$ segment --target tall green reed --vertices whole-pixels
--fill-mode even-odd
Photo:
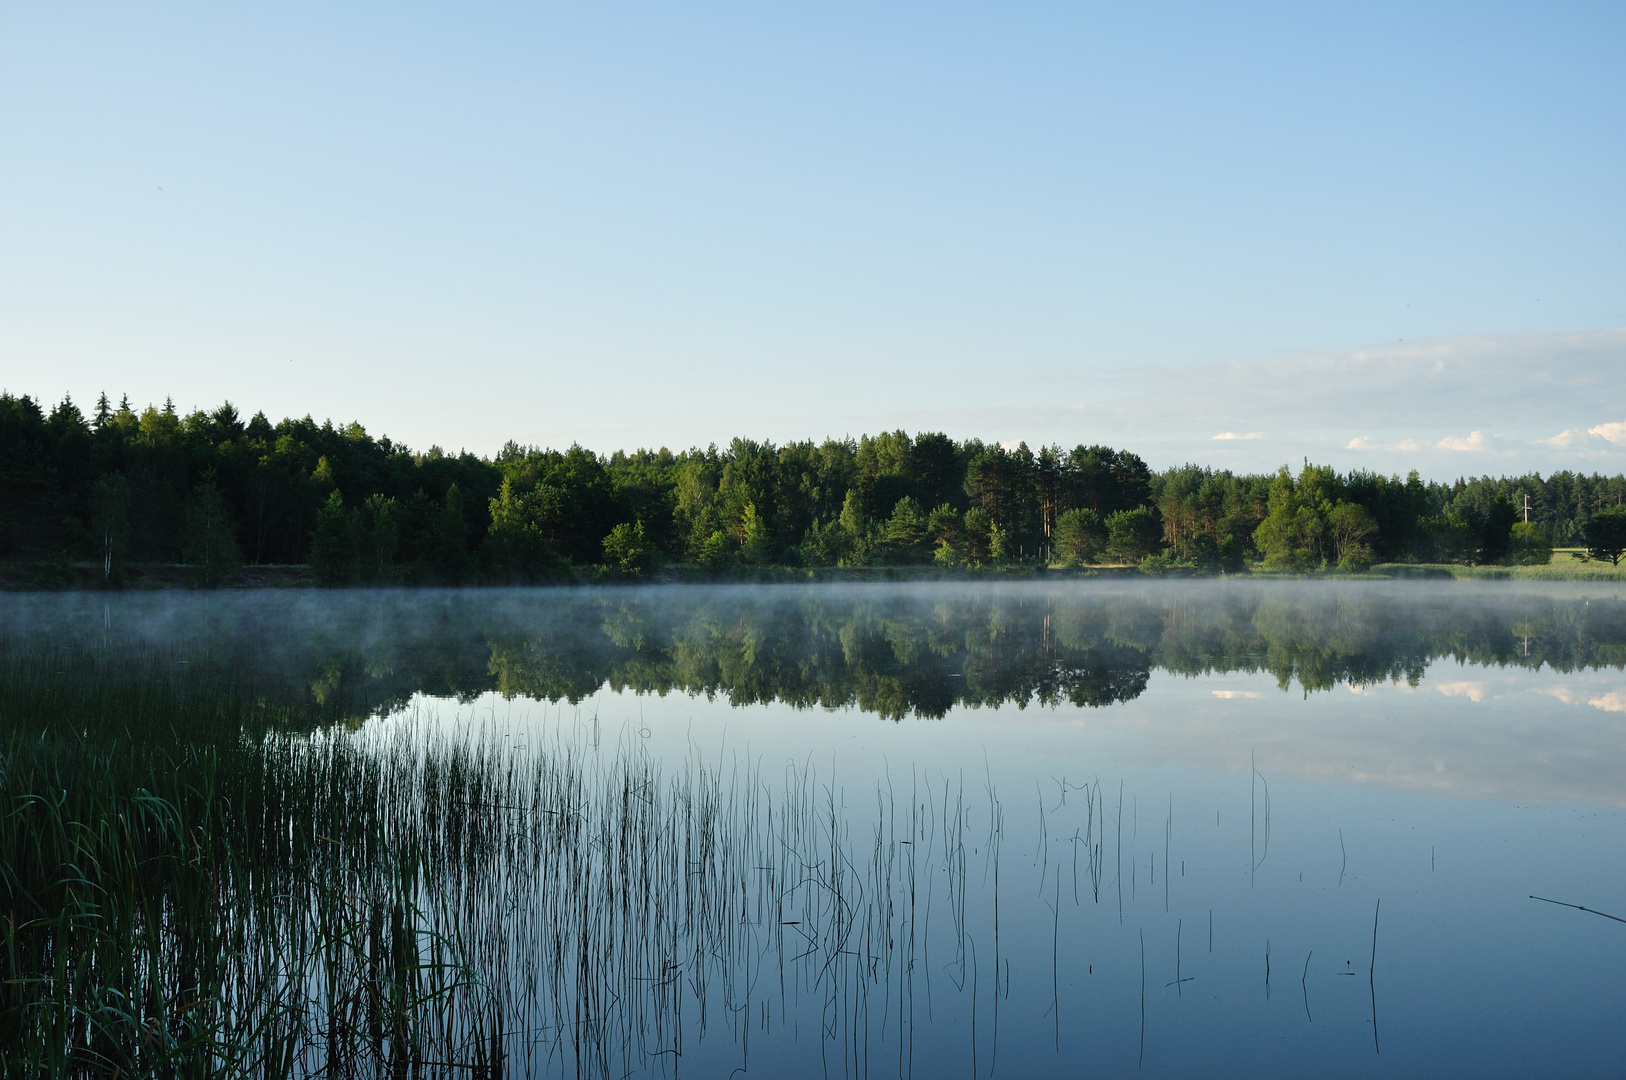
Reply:
[[[0,649],[0,723],[10,735],[0,754],[0,901],[4,906],[4,995],[0,1008],[6,1075],[500,1076],[507,1072],[618,1076],[673,1066],[719,1023],[747,1062],[751,1035],[812,1007],[822,1045],[861,1071],[868,1061],[872,1018],[912,1033],[917,942],[924,961],[933,877],[945,871],[954,955],[965,983],[968,806],[949,782],[912,799],[901,820],[894,799],[879,802],[872,836],[854,837],[840,791],[805,764],[765,777],[757,766],[682,758],[670,776],[635,738],[605,755],[563,736],[516,749],[498,731],[406,722],[307,733],[216,666],[160,655],[113,659],[82,647]],[[917,926],[917,885],[926,894],[925,926]]]

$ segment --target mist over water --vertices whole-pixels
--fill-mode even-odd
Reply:
[[[1585,1075],[1620,1061],[1626,926],[1534,895],[1626,917],[1626,602],[1608,587],[1219,581],[1067,585],[803,587],[23,596],[0,608],[0,638],[11,656],[66,650],[160,673],[178,688],[224,678],[276,706],[290,755],[344,751],[393,763],[396,791],[427,791],[416,768],[459,745],[509,779],[484,829],[515,834],[489,873],[424,879],[424,895],[477,912],[484,982],[505,1014],[510,1069],[565,1075],[940,1075],[1121,1075]],[[629,850],[666,891],[629,904]]]

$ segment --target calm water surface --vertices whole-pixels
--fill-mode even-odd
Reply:
[[[1188,583],[1118,586],[679,588],[505,592],[39,597],[7,602],[4,628],[139,652],[156,664],[226,667],[306,718],[295,739],[351,739],[369,747],[468,740],[526,760],[565,754],[589,779],[582,799],[615,792],[616,769],[638,760],[680,791],[686,874],[725,883],[702,906],[677,882],[666,915],[598,914],[624,944],[586,963],[590,932],[560,889],[616,905],[613,840],[571,882],[506,872],[495,914],[514,1059],[536,1074],[846,1076],[1255,1075],[1615,1075],[1626,1058],[1626,924],[1595,913],[1626,916],[1626,602],[1605,586]],[[468,899],[450,886],[428,890],[448,904]],[[702,788],[712,817],[695,817]]]

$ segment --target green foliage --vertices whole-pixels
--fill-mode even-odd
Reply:
[[[1551,561],[1553,549],[1545,530],[1539,523],[1519,521],[1512,526],[1509,559],[1514,565],[1545,566]]]
[[[1621,558],[1626,554],[1626,507],[1618,506],[1601,511],[1590,518],[1584,530],[1587,557],[1596,560],[1608,560],[1612,566],[1618,566]]]
[[[934,562],[943,566],[959,565],[964,559],[965,540],[963,516],[952,506],[943,503],[932,510],[927,519],[923,541],[931,550],[931,557]]]
[[[100,541],[102,561],[102,583],[105,588],[122,582],[128,554],[130,527],[128,514],[131,498],[130,487],[126,478],[120,473],[108,473],[98,477],[91,494],[90,520],[93,536]]]
[[[1318,567],[1325,561],[1322,552],[1325,522],[1315,502],[1316,488],[1323,479],[1306,464],[1300,482],[1295,481],[1284,465],[1270,485],[1268,513],[1253,534],[1254,545],[1261,552],[1267,570],[1300,571]]]
[[[745,563],[755,565],[765,565],[770,562],[774,553],[774,544],[768,523],[758,512],[754,503],[746,501],[741,510],[738,532],[739,558]]]
[[[1065,512],[1059,517],[1053,536],[1053,556],[1065,565],[1077,565],[1093,562],[1105,547],[1108,535],[1106,525],[1094,510],[1087,508],[1075,508]]]
[[[376,493],[368,497],[362,509],[361,535],[364,563],[361,571],[364,578],[375,584],[387,584],[395,579],[395,560],[399,545],[399,530],[396,499]]]
[[[695,554],[695,561],[701,565],[710,569],[720,569],[731,564],[735,557],[735,549],[729,538],[721,530],[715,531],[700,544]]]
[[[1326,513],[1327,536],[1331,543],[1333,559],[1339,570],[1365,571],[1375,560],[1369,543],[1378,530],[1376,520],[1366,508],[1356,503],[1339,502]]]
[[[329,494],[327,501],[318,513],[316,525],[312,536],[309,561],[319,580],[325,585],[342,585],[351,581],[356,573],[360,550],[360,542],[355,516],[345,509],[341,492],[336,489]]]
[[[1102,446],[1003,446],[902,432],[778,445],[744,439],[676,453],[662,447],[598,456],[577,445],[561,451],[508,444],[493,458],[409,449],[352,424],[242,416],[229,403],[207,413],[100,400],[88,419],[67,399],[47,411],[31,398],[0,393],[0,561],[29,566],[17,579],[67,584],[91,565],[106,586],[141,576],[143,566],[207,557],[199,581],[219,583],[218,544],[198,545],[197,491],[212,483],[229,532],[243,562],[311,564],[330,583],[436,583],[539,581],[600,564],[604,538],[620,523],[642,522],[652,564],[852,566],[925,563],[970,567],[1037,558],[1073,565],[1107,556],[1113,515],[1145,509],[1160,533],[1126,540],[1109,557],[1134,563],[1165,550],[1175,565],[1211,572],[1240,570],[1254,560],[1283,570],[1357,569],[1371,562],[1500,562],[1532,559],[1527,535],[1513,548],[1514,512],[1528,497],[1533,521],[1552,544],[1580,544],[1591,517],[1626,500],[1626,478],[1561,473],[1438,483],[1305,464],[1299,474],[1243,475],[1190,464],[1154,474],[1134,453]],[[345,515],[341,521],[327,505],[336,492]]]
[[[865,505],[866,501],[859,487],[849,489],[843,501],[839,522],[850,539],[854,554],[864,562],[873,549],[875,538],[872,534],[871,517]]]
[[[1108,555],[1122,562],[1137,564],[1157,553],[1162,546],[1162,526],[1154,509],[1147,507],[1138,507],[1130,510],[1120,510],[1106,518],[1107,540],[1105,550]]]
[[[1417,522],[1418,543],[1417,550],[1423,562],[1449,562],[1466,561],[1471,558],[1476,549],[1475,529],[1458,514],[1446,512],[1421,518]]]
[[[565,452],[518,447],[510,442],[496,460],[508,492],[506,497],[499,488],[498,501],[505,499],[509,525],[521,525],[535,534],[520,546],[525,564],[538,560],[545,566],[556,558],[582,565],[598,562],[602,539],[616,523],[630,519],[610,472],[597,456],[575,444]]]
[[[1203,570],[1241,570],[1249,552],[1248,541],[1260,523],[1270,486],[1268,477],[1242,477],[1189,464],[1156,477],[1152,499],[1163,521],[1164,539],[1171,554]]]
[[[988,552],[988,561],[996,565],[1004,563],[1013,556],[1013,544],[1009,533],[996,523],[991,523],[989,529]]]
[[[652,566],[653,556],[642,522],[617,524],[603,540],[604,562],[623,574],[635,576]]]
[[[460,486],[454,482],[438,507],[431,506],[427,527],[424,531],[421,573],[426,580],[435,583],[457,584],[466,578],[472,560],[468,540],[469,527]]]
[[[898,500],[885,526],[882,542],[885,560],[890,563],[907,564],[923,562],[930,556],[927,545],[929,520],[913,497],[906,496]]]
[[[547,485],[538,485],[521,497],[516,494],[513,476],[505,476],[497,496],[489,501],[490,522],[481,546],[481,554],[488,576],[497,580],[522,580],[554,562],[554,555],[544,533],[545,523],[552,523],[559,515],[557,490]]]
[[[1371,515],[1378,529],[1368,542],[1375,558],[1392,560],[1419,556],[1418,520],[1434,512],[1436,502],[1414,469],[1403,482],[1398,476],[1389,477],[1358,471],[1343,477],[1341,498],[1364,507]]]
[[[851,534],[838,519],[821,523],[816,522],[808,528],[798,546],[799,559],[806,564],[813,566],[836,566],[844,564],[851,557],[853,546]]]
[[[1365,506],[1347,499],[1348,489],[1343,479],[1329,468],[1305,464],[1297,479],[1283,466],[1269,486],[1268,512],[1253,533],[1253,542],[1267,569],[1300,572],[1332,566],[1345,571],[1363,571],[1376,560],[1372,544],[1380,530],[1376,518]]]
[[[197,489],[186,511],[182,529],[181,546],[183,558],[193,566],[198,583],[207,589],[217,587],[242,564],[241,553],[237,543],[231,511],[212,479],[208,478]]]
[[[1170,551],[1165,549],[1154,554],[1148,554],[1138,563],[1137,568],[1141,573],[1151,576],[1162,576],[1182,570],[1184,566],[1181,560]]]
[[[1580,546],[1585,544],[1584,527],[1592,515],[1610,506],[1619,505],[1626,497],[1626,477],[1592,476],[1561,470],[1544,477],[1536,474],[1497,478],[1487,476],[1457,481],[1449,485],[1430,485],[1431,512],[1451,511],[1479,528],[1494,501],[1506,498],[1522,518],[1524,503],[1529,500],[1531,520],[1545,527],[1550,541],[1557,547]]]
[[[993,561],[996,556],[993,547],[993,536],[996,525],[988,511],[979,506],[967,511],[962,517],[963,562],[972,566],[983,566]]]
[[[1498,493],[1485,509],[1480,522],[1478,561],[1487,564],[1499,563],[1507,559],[1511,548],[1513,526],[1519,519],[1519,513],[1505,494]]]

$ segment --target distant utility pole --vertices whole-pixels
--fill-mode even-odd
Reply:
[[[1529,516],[1531,508],[1529,494],[1523,494],[1523,503],[1524,523],[1529,523]]]

